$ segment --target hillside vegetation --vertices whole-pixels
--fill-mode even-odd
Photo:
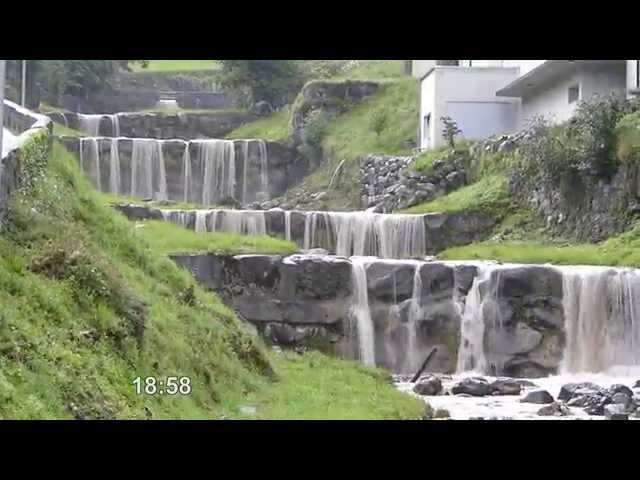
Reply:
[[[354,363],[327,359],[316,354],[276,359],[217,297],[200,289],[187,272],[178,268],[144,236],[154,225],[138,229],[104,203],[78,169],[71,154],[56,144],[49,164],[26,164],[23,189],[12,198],[9,215],[0,239],[0,419],[95,418],[194,418],[246,418],[254,415],[242,406],[255,405],[258,418],[319,416],[353,418],[420,418],[425,414],[424,403],[396,391],[388,379]],[[190,395],[137,395],[132,382],[137,376],[165,378],[169,376],[190,377],[192,389]],[[366,411],[346,407],[353,404],[366,405]],[[293,388],[300,381],[304,388]]]

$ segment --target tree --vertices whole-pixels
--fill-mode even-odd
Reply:
[[[89,92],[101,89],[109,85],[109,81],[117,69],[118,61],[112,60],[43,60],[42,65],[42,73],[39,81],[41,88],[54,97],[64,94],[70,94],[86,98]]]
[[[293,98],[302,85],[302,73],[298,62],[293,60],[220,60],[222,67],[218,74],[218,82],[221,87],[233,91],[248,105],[267,100],[273,107],[278,107],[286,103]]]

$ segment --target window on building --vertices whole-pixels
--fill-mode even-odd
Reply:
[[[577,84],[570,87],[569,86],[568,93],[568,103],[570,104],[575,102],[579,100],[579,84]]]

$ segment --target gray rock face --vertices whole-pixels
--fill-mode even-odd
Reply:
[[[558,400],[566,401],[570,400],[574,395],[577,390],[588,389],[586,390],[597,391],[601,390],[598,386],[590,382],[583,382],[581,383],[571,383],[563,385],[558,396]]]
[[[624,407],[618,404],[609,404],[604,407],[604,415],[606,419],[611,420],[628,420],[629,416]]]
[[[433,375],[429,375],[419,379],[414,386],[413,391],[419,395],[432,396],[440,394],[442,390],[442,384],[440,378]]]
[[[485,396],[491,393],[491,387],[488,381],[481,377],[469,377],[455,384],[452,388],[452,392],[454,395],[461,394],[466,394],[474,396]]]
[[[571,414],[570,409],[566,407],[566,406],[559,402],[554,402],[540,408],[537,413],[540,416],[567,416]]]
[[[519,267],[493,270],[488,281],[480,285],[480,291],[484,299],[483,312],[485,319],[485,340],[487,347],[487,362],[495,368],[496,373],[513,377],[539,377],[555,373],[563,355],[564,337],[562,299],[562,277],[560,272],[552,268],[541,266],[523,266]]]
[[[498,379],[491,383],[490,385],[491,395],[520,395],[521,391],[521,384],[516,380],[508,378]]]
[[[520,402],[524,403],[545,404],[549,404],[554,402],[553,396],[545,390],[539,389],[527,392],[520,400]]]

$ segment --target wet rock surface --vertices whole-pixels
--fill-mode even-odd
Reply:
[[[553,397],[548,391],[540,389],[536,389],[528,392],[519,400],[524,403],[546,404],[553,403],[554,401]]]
[[[473,396],[483,396],[488,395],[491,391],[491,387],[488,381],[481,377],[469,377],[471,378],[466,378],[453,386],[451,391],[454,395],[463,394],[467,394]]]
[[[436,376],[432,375],[428,375],[428,376],[420,378],[416,383],[413,389],[414,392],[420,395],[428,395],[428,396],[441,394],[442,390],[442,383],[440,379]]]
[[[570,415],[571,413],[570,409],[566,407],[563,403],[559,402],[553,402],[541,408],[537,412],[539,416],[557,416],[557,417]]]

